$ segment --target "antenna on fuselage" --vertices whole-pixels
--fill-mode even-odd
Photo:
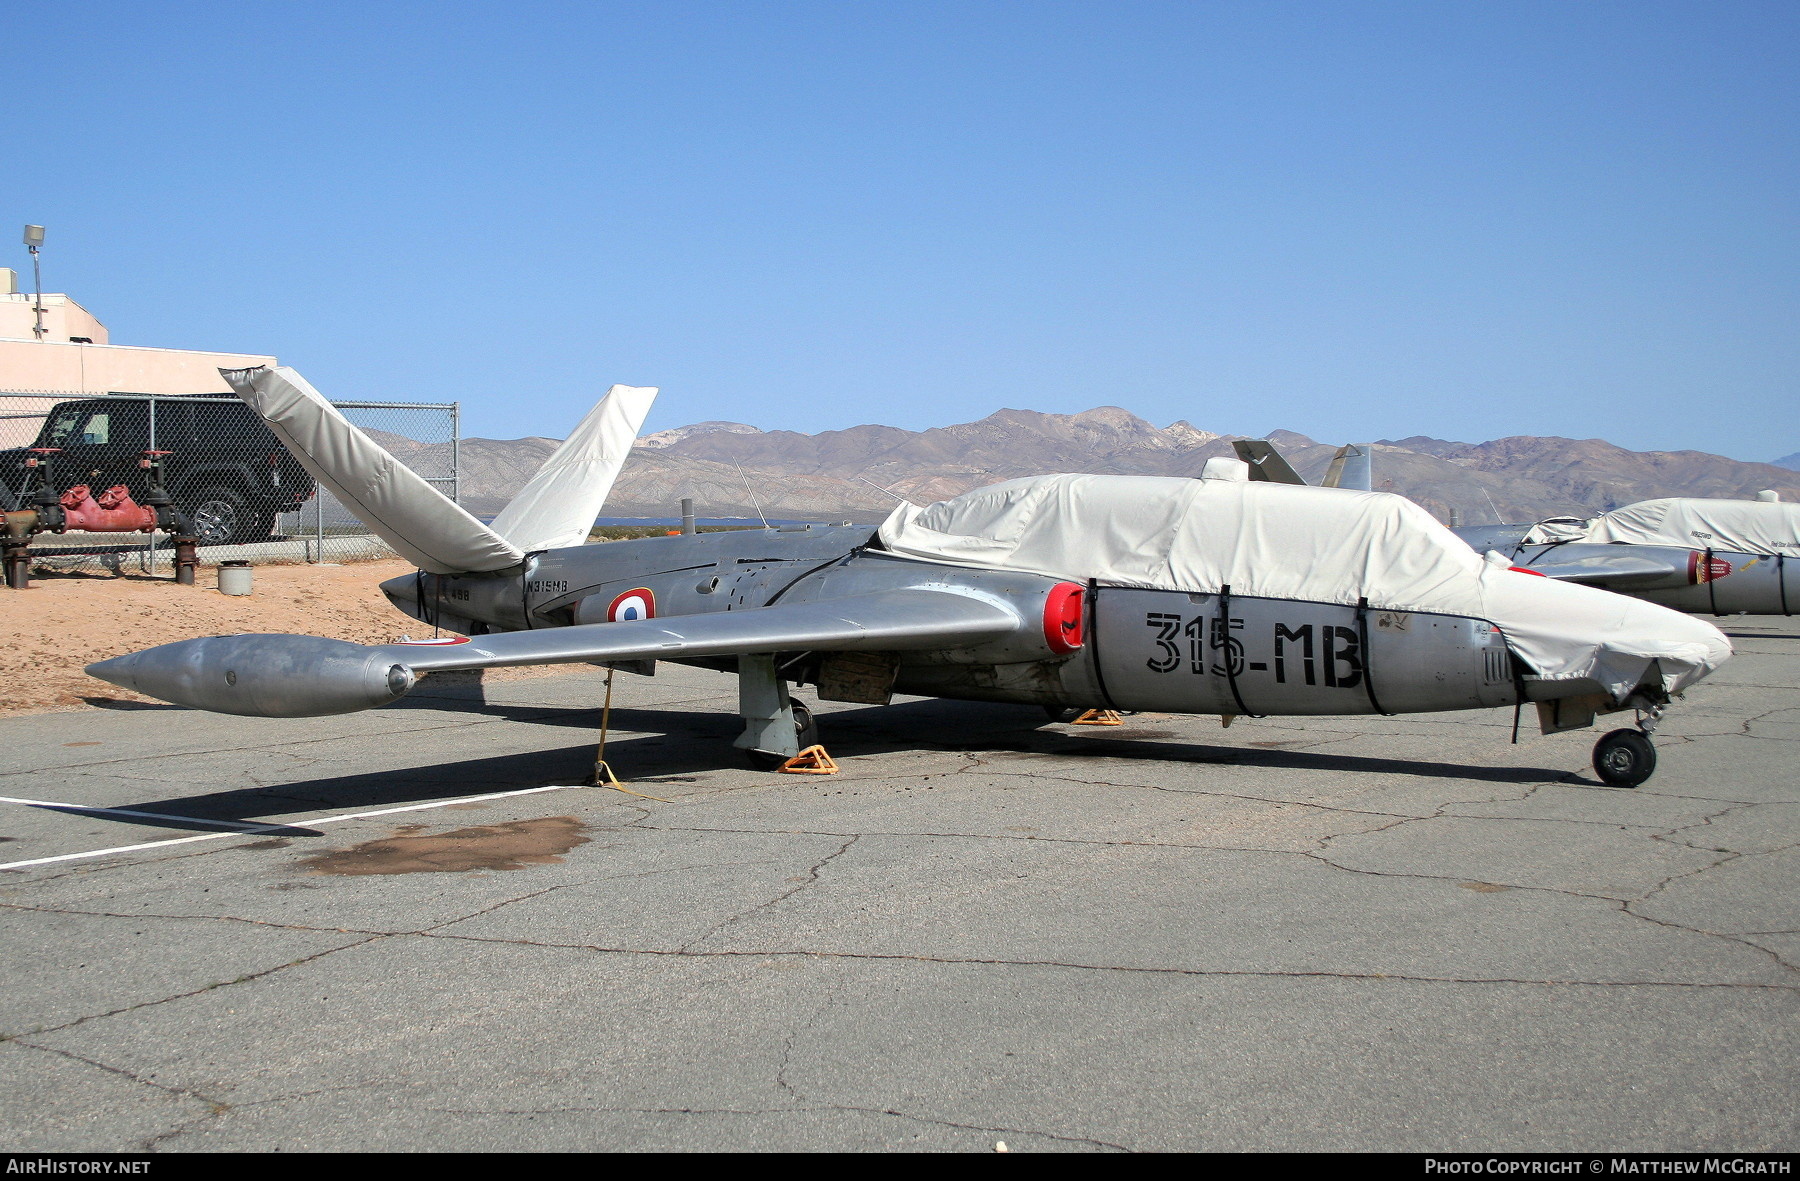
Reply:
[[[897,493],[893,492],[890,488],[885,488],[875,484],[865,478],[857,477],[859,481],[875,489],[893,497],[902,503],[913,503]]]
[[[753,504],[765,528],[772,528],[761,508],[760,504],[748,479],[741,466],[734,461],[734,465],[737,469]]]

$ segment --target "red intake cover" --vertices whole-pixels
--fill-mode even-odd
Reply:
[[[1052,652],[1059,654],[1072,653],[1083,646],[1085,588],[1078,584],[1065,582],[1053,587],[1047,597],[1044,610],[1043,625],[1045,640]]]
[[[1699,552],[1690,552],[1688,567],[1690,584],[1702,584],[1725,577],[1732,572],[1731,562],[1715,557],[1709,561],[1703,561],[1703,555]]]

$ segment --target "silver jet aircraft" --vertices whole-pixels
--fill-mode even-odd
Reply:
[[[1531,525],[1467,526],[1452,530],[1479,552],[1498,550],[1521,568],[1559,580],[1587,584],[1692,613],[1791,615],[1800,604],[1800,505],[1765,499],[1666,498],[1635,503],[1590,519],[1556,518]]]
[[[737,673],[744,732],[735,742],[763,766],[781,765],[813,741],[811,717],[788,687],[810,683],[822,700],[880,703],[897,693],[1070,708],[1261,716],[1437,712],[1534,703],[1544,732],[1591,726],[1598,715],[1636,710],[1638,725],[1602,736],[1593,761],[1603,781],[1635,786],[1655,768],[1649,734],[1671,699],[1729,658],[1730,644],[1713,626],[1664,608],[1525,574],[1474,553],[1411,501],[1388,494],[1251,481],[1245,463],[1213,459],[1203,479],[1054,475],[1008,481],[923,508],[902,504],[880,528],[801,526],[582,545],[656,391],[616,386],[489,528],[441,495],[356,430],[290,368],[226,371],[227,379],[318,478],[419,569],[382,587],[401,610],[459,636],[368,646],[306,635],[244,635],[184,640],[90,665],[93,676],[177,704],[241,715],[318,717],[392,703],[434,671],[585,661],[647,670],[662,659]]]
[[[1771,491],[1752,501],[1702,498],[1664,498],[1635,503],[1590,519],[1558,517],[1536,523],[1451,527],[1476,553],[1499,552],[1521,570],[1632,596],[1690,613],[1791,615],[1800,603],[1800,505],[1779,502]],[[1237,440],[1232,445],[1251,469],[1251,479],[1300,485],[1306,483],[1267,440]],[[1320,486],[1371,488],[1371,445],[1350,445],[1340,449]],[[1785,568],[1790,557],[1796,561],[1795,571]]]

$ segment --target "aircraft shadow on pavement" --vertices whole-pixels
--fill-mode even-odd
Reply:
[[[162,710],[178,710],[184,707],[158,702],[145,702],[101,696],[81,696],[81,701],[95,708],[122,711]]]
[[[1169,764],[1222,765],[1350,774],[1398,774],[1520,784],[1573,779],[1565,769],[1528,766],[1485,766],[1254,746],[1229,746],[1161,739],[1137,729],[1138,738],[1046,727],[1041,710],[1013,705],[924,700],[886,706],[847,709],[819,716],[824,741],[835,756],[850,757],[928,751],[1001,751],[1078,759],[1126,759]],[[586,728],[593,738],[571,746],[140,802],[116,807],[196,820],[254,821],[304,810],[355,811],[438,800],[455,791],[472,795],[554,784],[581,784],[591,775],[598,732],[596,711],[586,707],[563,710],[541,706],[488,706],[484,713]],[[697,773],[743,767],[743,756],[729,745],[741,727],[735,714],[615,708],[606,758],[617,774],[654,795],[656,782],[675,782]],[[109,814],[103,819],[152,827],[173,827],[167,822]],[[285,835],[316,835],[300,818]]]
[[[129,824],[165,829],[212,833],[221,831],[219,822],[168,812],[158,813],[158,819],[113,815],[107,809],[74,805],[32,804],[35,809],[97,819],[120,821]],[[316,829],[278,823],[258,824],[258,832],[243,834],[264,837],[318,836],[323,834]]]

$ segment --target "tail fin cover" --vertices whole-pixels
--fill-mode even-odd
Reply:
[[[1240,459],[1250,466],[1249,480],[1304,485],[1305,481],[1267,440],[1233,440],[1232,446]]]
[[[304,467],[396,551],[424,571],[440,574],[497,571],[521,564],[525,553],[485,526],[366,436],[290,367],[259,367],[219,372],[243,400],[263,418]]]
[[[1341,447],[1333,458],[1321,486],[1366,491],[1372,491],[1372,446],[1349,444]]]
[[[657,393],[657,388],[614,385],[535,475],[492,522],[494,531],[522,552],[532,552],[581,544],[587,538]]]

